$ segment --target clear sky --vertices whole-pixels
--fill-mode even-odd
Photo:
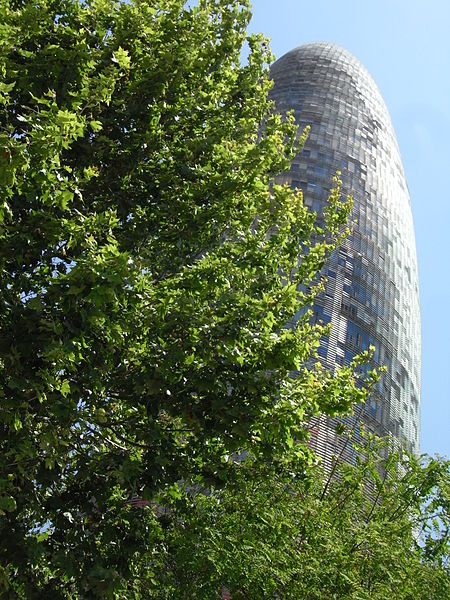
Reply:
[[[450,0],[444,0],[283,0],[253,0],[253,18],[250,31],[264,33],[271,38],[271,48],[277,58],[296,46],[312,41],[329,41],[347,48],[364,64],[376,82],[387,104],[398,139],[410,192],[415,229],[419,268],[422,322],[422,395],[421,450],[429,454],[450,455],[450,131]]]

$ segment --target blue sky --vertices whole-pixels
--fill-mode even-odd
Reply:
[[[296,46],[312,41],[330,41],[341,45],[350,51],[365,65],[378,85],[390,112],[399,143],[410,192],[416,236],[420,283],[422,323],[422,396],[421,451],[430,454],[450,455],[450,149],[450,2],[446,0],[379,0],[372,2],[357,0],[253,0],[253,18],[249,31],[264,33],[271,38],[271,48],[277,58]]]

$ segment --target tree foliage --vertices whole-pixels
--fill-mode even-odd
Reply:
[[[250,13],[247,2],[208,0],[188,8],[182,0],[138,0],[128,3],[112,0],[2,0],[0,27],[0,143],[1,386],[0,581],[5,598],[131,597],[137,565],[144,564],[149,574],[163,553],[160,517],[142,519],[128,501],[135,495],[163,505],[162,497],[177,499],[181,479],[195,485],[220,484],[234,468],[230,455],[245,451],[257,456],[281,455],[303,436],[304,421],[319,412],[338,413],[365,397],[348,368],[334,376],[305,366],[324,331],[309,324],[306,312],[320,268],[345,226],[350,202],[340,202],[338,180],[331,195],[325,232],[302,204],[301,194],[273,183],[303,142],[291,118],[275,116],[267,99],[269,50],[263,36],[250,36],[248,62],[242,67],[240,57]],[[296,325],[285,326],[296,312]]]
[[[170,588],[170,598],[213,598],[223,586],[229,591],[233,600],[252,598],[386,600],[393,597],[403,600],[446,600],[450,591],[449,535],[450,462],[436,459],[418,459],[398,451],[389,451],[385,444],[369,436],[354,444],[355,464],[337,463],[335,476],[329,480],[317,466],[311,466],[299,476],[294,466],[294,472],[248,461],[240,464],[234,480],[212,494],[192,496],[181,525],[172,521],[167,530],[170,559],[160,572],[161,580]]]

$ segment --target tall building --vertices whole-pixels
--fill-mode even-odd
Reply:
[[[409,194],[396,138],[386,105],[374,81],[359,61],[345,49],[330,43],[311,43],[294,49],[275,62],[270,70],[275,83],[271,95],[279,112],[293,111],[300,127],[310,126],[310,134],[304,149],[292,162],[291,169],[282,179],[303,190],[305,203],[319,214],[324,209],[335,172],[340,170],[343,183],[342,192],[354,196],[353,218],[356,222],[351,235],[333,256],[325,269],[326,288],[314,304],[314,319],[333,324],[330,337],[322,342],[319,353],[324,364],[331,369],[350,362],[353,356],[373,345],[375,349],[373,365],[387,365],[387,371],[368,403],[354,416],[375,432],[383,435],[390,433],[414,451],[419,451],[420,357],[421,345],[418,276],[414,233]],[[325,466],[341,443],[335,433],[333,423],[323,417],[313,431],[312,444],[324,458]]]

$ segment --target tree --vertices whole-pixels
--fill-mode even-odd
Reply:
[[[304,437],[304,423],[317,413],[338,414],[366,396],[351,368],[342,368],[334,376],[317,367],[306,368],[325,330],[309,324],[307,309],[318,286],[317,274],[345,228],[351,202],[340,200],[338,179],[332,192],[323,230],[302,204],[301,193],[272,183],[303,143],[305,133],[298,137],[292,116],[277,117],[268,101],[270,52],[263,36],[250,36],[248,64],[239,64],[250,13],[247,1],[205,0],[190,8],[181,0],[137,0],[127,3],[114,0],[3,0],[1,7],[0,162],[1,368],[0,584],[5,598],[57,598],[138,597],[137,572],[156,588],[152,574],[167,560],[163,525],[166,502],[180,498],[180,484],[221,486],[236,470],[233,452],[284,462],[283,453],[293,448],[305,464],[309,451],[293,442]],[[154,502],[155,510],[144,517],[129,502],[135,496]]]
[[[252,598],[388,600],[393,597],[403,600],[446,600],[450,591],[449,534],[449,502],[450,462],[437,459],[419,459],[399,451],[389,451],[386,444],[370,436],[361,444],[354,444],[355,464],[337,462],[335,476],[329,480],[316,465],[300,471],[295,463],[284,469],[274,468],[265,463],[241,462],[234,479],[210,495],[200,494],[191,497],[182,523],[171,521],[166,533],[170,559],[158,573],[170,598],[217,598],[217,590],[226,587],[233,600]]]

